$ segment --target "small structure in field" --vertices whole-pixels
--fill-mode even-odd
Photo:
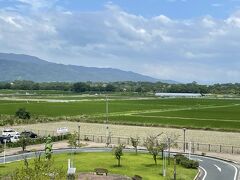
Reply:
[[[155,93],[155,96],[164,97],[202,97],[202,94],[198,93]]]

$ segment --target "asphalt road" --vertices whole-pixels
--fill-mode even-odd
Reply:
[[[200,167],[203,171],[204,173],[202,174],[200,179],[205,180],[237,180],[238,176],[239,170],[234,164],[224,161],[217,159],[206,157],[201,156],[191,155],[191,159],[193,159],[199,161]],[[44,153],[45,152],[40,152],[34,153],[36,152],[30,152],[32,153],[27,153],[18,155],[6,156],[5,161],[7,163],[22,160],[25,158],[30,158],[34,157],[38,154],[40,153]],[[80,149],[76,149],[77,152],[109,152],[112,150],[109,148],[78,148]],[[66,153],[67,153],[75,151],[76,150],[67,149],[63,149],[59,150],[54,150],[53,154]],[[2,156],[0,159],[0,164],[4,163],[4,159]],[[132,151],[131,149],[127,149],[124,151]],[[143,151],[141,152],[145,152],[147,151]]]
[[[192,154],[191,159],[193,159],[199,161],[200,168],[204,171],[204,173],[201,178],[201,179],[206,180],[237,180],[238,176],[239,170],[234,164],[224,161],[217,159],[207,157],[199,156],[193,156]]]

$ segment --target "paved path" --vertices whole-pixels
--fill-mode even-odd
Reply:
[[[194,155],[191,155],[191,159],[193,159],[199,161],[200,165],[204,173],[202,175],[200,179],[203,180],[237,180],[239,170],[234,164],[224,161],[217,159],[206,157]],[[53,152],[54,154],[67,153],[75,151],[80,152],[111,152],[112,148],[80,148],[78,149],[73,149],[75,150],[69,149],[64,149],[54,150]],[[35,154],[43,153],[42,151],[38,151],[37,153],[33,152],[22,154],[16,155],[6,156],[5,161],[3,157],[0,158],[0,164],[4,163],[4,161],[7,163],[22,160],[25,158],[31,158],[35,156],[37,155]],[[133,149],[125,149],[125,151],[133,151]],[[147,152],[144,150],[142,150],[142,152]]]
[[[239,170],[234,164],[224,161],[218,159],[200,156],[196,156],[192,155],[191,158],[195,160],[199,161],[200,167],[203,171],[204,172],[202,177],[200,178],[203,180],[237,180]]]

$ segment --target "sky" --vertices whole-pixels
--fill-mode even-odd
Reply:
[[[52,62],[87,66],[116,68],[128,71],[132,71],[160,79],[171,80],[186,83],[195,81],[200,84],[229,83],[240,82],[240,0],[124,0],[114,0],[110,1],[102,0],[0,0],[0,52],[11,53],[18,53],[32,55]]]

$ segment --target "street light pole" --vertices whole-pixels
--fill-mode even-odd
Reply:
[[[170,149],[171,143],[170,145],[171,140],[172,139],[168,138],[168,165],[170,165]]]
[[[176,170],[176,157],[174,155],[174,180],[176,180],[176,173],[177,175]]]
[[[163,174],[164,178],[166,175],[166,164],[165,166],[166,162],[165,155],[165,151],[163,151],[163,165],[162,163],[163,169]]]
[[[186,151],[186,128],[183,128],[184,135],[184,139],[183,148],[185,154]]]
[[[106,94],[106,122],[105,120],[106,124],[106,141],[107,147],[110,143],[110,139],[109,141],[110,135],[108,124],[108,109],[109,111],[108,106],[108,98]]]
[[[5,153],[6,149],[6,139],[4,139],[4,153],[3,151],[4,155],[4,165],[6,162],[6,151]]]

